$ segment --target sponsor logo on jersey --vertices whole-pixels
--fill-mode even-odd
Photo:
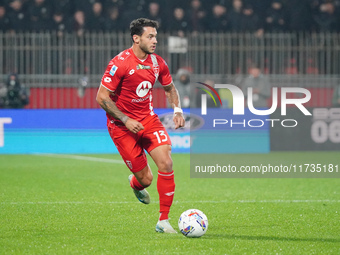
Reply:
[[[129,72],[130,76],[131,75],[136,71],[133,69],[131,69]]]
[[[142,82],[137,86],[136,93],[139,97],[143,97],[147,95],[150,89],[152,89],[152,84],[148,81],[144,81]]]
[[[108,83],[112,81],[113,80],[109,77],[105,77],[104,80],[104,81]]]
[[[133,103],[138,103],[143,102],[148,99],[150,98],[149,95],[143,98],[133,99],[130,101]]]
[[[111,76],[114,76],[116,71],[117,71],[118,67],[114,65],[113,65],[109,73],[110,73]]]
[[[150,69],[151,69],[151,66],[147,66],[139,64],[138,64],[136,68],[137,70]]]

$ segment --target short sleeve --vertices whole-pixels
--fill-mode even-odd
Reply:
[[[114,57],[109,63],[105,71],[100,84],[110,91],[115,92],[122,79],[124,72],[123,68],[116,63],[118,62],[114,60],[116,60]]]
[[[164,86],[170,85],[172,82],[172,77],[171,77],[169,69],[167,64],[161,57],[158,61],[159,63],[160,69],[159,78],[158,76],[158,81]]]

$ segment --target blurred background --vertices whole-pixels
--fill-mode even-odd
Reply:
[[[340,56],[340,0],[219,0],[207,1],[193,0],[189,1],[111,0],[1,0],[0,7],[0,82],[2,88],[0,108],[26,107],[31,109],[50,108],[99,108],[94,97],[103,72],[110,59],[131,44],[128,28],[131,20],[138,17],[146,17],[157,20],[160,24],[157,53],[165,58],[174,77],[179,72],[187,71],[191,81],[218,83],[231,83],[242,86],[252,67],[258,67],[262,73],[268,76],[271,86],[297,86],[310,88],[312,96],[309,106],[325,106],[339,105],[339,100],[332,97],[339,84]],[[15,74],[23,89],[19,94],[23,99],[21,105],[4,98],[11,74]],[[167,107],[163,91],[155,97],[155,107]]]
[[[213,85],[220,83],[234,84],[242,88],[254,87],[254,107],[267,107],[271,105],[271,87],[306,87],[311,93],[312,99],[304,106],[314,108],[340,107],[340,33],[340,0],[213,0],[209,1],[197,0],[184,1],[176,0],[126,0],[1,0],[0,5],[0,108],[51,109],[98,109],[99,105],[95,102],[96,93],[103,73],[110,59],[123,50],[132,45],[128,28],[131,20],[140,17],[145,17],[159,21],[157,53],[166,60],[182,98],[182,107],[197,106],[200,95],[190,91],[189,87],[200,82]],[[154,106],[158,109],[168,107],[163,89],[159,85],[154,88]],[[329,119],[338,119],[338,114],[324,112],[320,119],[326,120],[327,129],[320,124],[316,129],[316,135],[325,136],[323,129],[328,130]],[[224,107],[232,108],[232,99],[228,93],[220,92]],[[335,123],[335,139],[338,147],[339,139],[338,122]]]

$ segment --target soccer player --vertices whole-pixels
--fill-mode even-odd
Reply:
[[[121,52],[109,62],[101,81],[96,100],[106,112],[108,129],[110,135],[125,163],[132,173],[128,178],[135,195],[139,201],[145,204],[150,204],[150,197],[145,188],[151,185],[153,176],[144,151],[145,149],[154,161],[158,168],[157,189],[159,194],[160,214],[156,227],[156,232],[167,233],[176,233],[168,221],[168,216],[173,200],[175,188],[174,175],[171,153],[171,142],[167,132],[153,109],[152,92],[153,86],[157,80],[162,84],[168,101],[175,111],[173,119],[176,129],[184,126],[185,122],[180,104],[178,92],[171,78],[167,64],[161,57],[155,54],[158,22],[143,18],[131,21],[130,28],[133,43],[132,47]]]

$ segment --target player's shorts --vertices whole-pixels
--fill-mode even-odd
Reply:
[[[166,130],[156,114],[155,116],[149,116],[140,123],[144,126],[144,129],[135,134],[130,131],[122,124],[112,124],[108,126],[108,130],[110,135],[120,154],[131,172],[137,172],[143,169],[147,164],[147,159],[145,154],[144,149],[149,153],[155,148],[161,145],[171,145],[170,138]]]

